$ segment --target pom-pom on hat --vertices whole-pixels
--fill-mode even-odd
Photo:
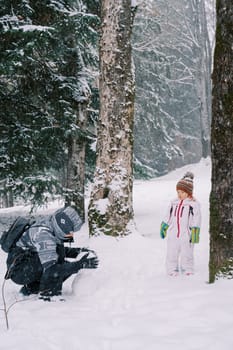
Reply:
[[[179,182],[177,183],[176,188],[177,192],[179,190],[186,192],[188,195],[192,196],[193,190],[193,182],[194,174],[191,172],[187,172]]]

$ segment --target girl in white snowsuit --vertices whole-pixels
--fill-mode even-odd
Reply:
[[[192,275],[194,272],[194,261],[193,252],[195,243],[199,243],[199,239],[201,219],[201,215],[199,202],[193,198],[193,179],[194,175],[188,171],[184,176],[177,184],[176,187],[178,198],[172,201],[165,217],[161,224],[160,232],[161,238],[165,238],[167,235],[167,247],[166,266],[168,275],[175,276],[179,274],[179,272],[183,273],[187,275]]]

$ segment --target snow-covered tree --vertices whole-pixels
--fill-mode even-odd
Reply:
[[[209,278],[210,282],[214,282],[219,276],[225,276],[228,278],[233,278],[233,184],[233,169],[232,165],[233,159],[233,65],[233,33],[232,29],[233,7],[232,1],[228,0],[220,0],[216,2],[217,21],[216,32],[216,45],[214,55],[213,87],[212,114],[211,142],[212,156],[212,187],[210,199],[210,247]]]
[[[150,0],[139,2],[139,8],[135,20],[133,42],[136,80],[135,121],[135,144],[136,176],[140,176],[142,172],[151,176],[163,174],[170,170],[188,163],[197,161],[202,157],[209,153],[210,120],[211,116],[210,106],[210,78],[211,56],[208,37],[204,2],[197,0]]]
[[[0,10],[0,42],[2,55],[0,60],[1,110],[1,149],[0,153],[1,179],[6,192],[12,189],[14,193],[37,202],[45,199],[44,194],[59,191],[66,195],[66,202],[80,206],[83,211],[84,173],[84,156],[85,142],[87,138],[86,127],[87,107],[90,96],[90,84],[94,67],[98,60],[97,51],[93,48],[96,46],[98,17],[94,14],[88,12],[89,8],[81,1],[27,1],[4,2]],[[91,5],[95,11],[98,6],[98,1],[92,1]]]
[[[134,104],[134,81],[132,71],[131,42],[131,35],[134,10],[131,6],[131,0],[103,0],[101,4],[101,23],[100,56],[100,117],[98,125],[97,150],[97,160],[93,186],[89,207],[89,218],[90,234],[95,235],[102,233],[115,236],[127,234],[127,226],[132,218],[133,214],[132,199],[132,169],[133,147],[133,126]]]

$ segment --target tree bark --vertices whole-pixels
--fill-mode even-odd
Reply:
[[[209,281],[213,282],[220,276],[233,277],[233,165],[233,68],[233,33],[232,29],[233,15],[233,4],[231,0],[218,0],[216,6],[217,13],[216,44],[214,58],[213,85],[212,118],[211,144],[212,152],[212,187],[210,199],[210,250],[209,273]]]
[[[132,72],[131,51],[131,35],[133,20],[133,12],[131,6],[131,0],[103,0],[101,6],[101,19],[102,27],[100,43],[100,118],[98,127],[97,144],[97,161],[93,187],[89,207],[89,225],[91,234],[96,235],[102,233],[115,236],[127,234],[127,225],[133,216],[132,197],[132,184],[133,132],[134,102],[134,80]]]
[[[67,190],[66,189],[65,205],[71,205],[76,208],[80,216],[84,221],[85,217],[84,196],[85,176],[85,140],[82,135],[82,131],[84,132],[86,125],[86,119],[87,121],[86,112],[86,103],[78,104],[77,122],[77,126],[80,131],[78,136],[71,135],[67,143],[68,151],[68,157],[66,182],[65,186]]]

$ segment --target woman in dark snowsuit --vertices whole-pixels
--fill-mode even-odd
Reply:
[[[90,252],[94,253],[86,248],[72,248],[64,246],[64,242],[68,239],[72,238],[74,232],[78,231],[82,225],[82,221],[77,212],[71,206],[57,210],[53,215],[37,221],[27,230],[23,234],[14,247],[8,255],[7,262],[8,271],[5,278],[11,278],[15,283],[24,285],[20,290],[22,294],[27,295],[35,293],[39,293],[41,299],[50,300],[50,296],[61,295],[62,291],[62,285],[65,280],[73,274],[77,273],[81,268],[96,268],[98,265],[98,260],[96,256],[92,257],[88,257]],[[87,253],[79,260],[72,262],[64,260],[66,257],[76,259],[81,252]]]

